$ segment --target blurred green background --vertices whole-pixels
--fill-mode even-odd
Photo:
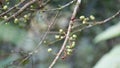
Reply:
[[[56,42],[56,39],[54,37],[59,29],[64,29],[65,31],[67,27],[74,7],[75,3],[63,9],[62,9],[57,18],[54,25],[51,29],[51,33],[48,34],[46,39],[44,40],[48,43],[44,44],[44,43],[40,45],[38,53],[34,54],[23,63],[20,65],[18,65],[28,54],[30,52],[37,46],[45,32],[46,32],[47,27],[52,20],[53,20],[55,15],[58,11],[50,11],[42,12],[42,10],[46,9],[53,9],[66,4],[67,3],[71,1],[72,0],[51,0],[47,5],[46,7],[39,11],[36,10],[34,13],[27,10],[22,14],[30,14],[31,15],[30,20],[26,21],[28,22],[21,21],[16,24],[14,24],[11,20],[8,24],[2,25],[0,25],[0,68],[48,68],[48,67],[54,58],[56,53],[57,53],[61,46],[64,40],[63,40]],[[119,66],[120,61],[116,61],[116,62],[111,61],[111,59],[104,63],[103,64],[99,63],[100,58],[104,58],[103,56],[107,53],[114,47],[119,48],[119,49],[114,49],[112,55],[112,60],[120,60],[120,58],[114,59],[116,56],[120,56],[120,50],[119,45],[120,47],[120,16],[116,17],[118,18],[113,19],[113,20],[101,25],[94,26],[91,28],[76,33],[78,37],[77,36],[76,45],[73,54],[69,56],[63,60],[60,58],[57,63],[56,63],[54,68],[94,68],[95,65],[95,68],[120,68],[120,64]],[[120,8],[120,0],[82,0],[82,2],[78,11],[77,17],[75,18],[79,18],[79,16],[84,15],[87,17],[91,16],[89,15],[94,15],[97,21],[101,21],[111,16],[117,12]],[[20,1],[14,0],[9,0],[9,7],[11,7],[15,4],[19,2]],[[48,47],[53,49],[52,53],[48,53],[47,51]],[[109,62],[113,62],[112,64],[117,64],[109,67],[106,67],[110,65],[110,64],[106,64]],[[21,14],[19,17],[22,20],[23,15]],[[54,42],[54,43],[50,45],[47,44]],[[36,3],[32,5],[36,7]],[[44,3],[47,0],[43,0]],[[0,13],[2,13],[2,10],[0,10]],[[111,52],[110,53],[110,55],[107,56],[111,56]],[[30,0],[26,0],[26,2],[28,1]],[[2,23],[1,19],[0,20]],[[99,67],[102,66],[104,67]]]

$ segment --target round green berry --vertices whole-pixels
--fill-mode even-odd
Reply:
[[[82,20],[86,17],[84,16],[81,16],[79,17],[81,21]]]
[[[59,33],[63,33],[64,32],[63,29],[59,29]]]
[[[95,20],[95,17],[92,15],[90,15],[90,19],[93,20]]]
[[[27,19],[30,17],[28,15],[24,15],[24,18]]]
[[[14,23],[18,23],[19,20],[16,18],[14,19]]]
[[[7,16],[4,16],[4,19],[7,19]]]
[[[60,35],[55,35],[55,38],[58,39],[60,38]]]
[[[77,35],[75,34],[74,33],[72,37],[74,38],[77,38]]]
[[[6,5],[2,7],[4,8],[3,9],[5,10],[9,7]]]
[[[52,52],[52,48],[48,48],[48,52]]]

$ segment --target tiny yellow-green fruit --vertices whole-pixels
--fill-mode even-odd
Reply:
[[[65,47],[68,49],[72,48],[68,45]]]
[[[75,42],[73,41],[70,47],[73,48],[75,47]]]
[[[67,52],[67,55],[71,55],[71,53],[69,52]]]
[[[90,19],[93,20],[95,20],[95,17],[92,15],[90,15]]]
[[[86,17],[84,16],[81,16],[79,17],[81,21],[82,20]]]
[[[63,39],[64,37],[65,36],[61,36],[60,39]]]
[[[3,9],[5,10],[9,7],[6,5],[2,7],[4,8]]]
[[[60,38],[60,35],[55,35],[55,38],[58,39]]]
[[[47,43],[47,41],[43,41],[43,43]]]
[[[52,52],[52,48],[48,48],[48,52]]]
[[[7,16],[4,16],[4,19],[7,19]]]
[[[31,5],[30,8],[33,8],[35,6]]]
[[[29,18],[28,15],[24,15],[24,18],[27,19]]]
[[[18,23],[18,19],[16,17],[14,20],[14,23]]]
[[[77,35],[75,34],[72,35],[73,38],[77,38]]]
[[[67,52],[72,52],[74,50],[70,49],[67,49]]]
[[[70,37],[69,40],[74,40],[73,37]]]
[[[59,33],[63,33],[64,32],[63,29],[59,29]]]
[[[75,41],[73,41],[72,44],[75,45]]]
[[[72,48],[73,48],[76,46],[74,45],[69,46]]]
[[[83,20],[82,23],[85,24],[88,22],[85,20]]]

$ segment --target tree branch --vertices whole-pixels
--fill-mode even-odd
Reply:
[[[118,10],[115,14],[108,18],[102,21],[94,22],[88,22],[88,26],[84,26],[84,27],[77,30],[71,33],[72,34],[76,33],[88,28],[98,25],[103,24],[109,21],[110,21],[118,16],[120,16],[120,10]],[[81,24],[77,26],[77,27],[81,26]],[[75,26],[73,29],[76,28]]]
[[[75,23],[73,21],[77,13],[77,11],[81,2],[81,0],[77,0],[77,2],[74,9],[73,13],[71,17],[71,20],[70,20],[68,29],[65,39],[61,48],[57,54],[55,58],[49,67],[50,68],[52,68],[55,64],[62,53],[64,49],[69,38],[70,33],[72,28],[72,24]]]

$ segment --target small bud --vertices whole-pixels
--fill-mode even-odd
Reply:
[[[73,40],[72,45],[75,45],[75,41],[74,42]]]
[[[63,39],[64,37],[65,36],[61,36],[60,39]]]
[[[63,29],[59,29],[59,33],[63,33],[64,32]]]
[[[4,16],[4,19],[7,19],[7,16]]]
[[[24,18],[27,19],[29,18],[28,15],[24,15]]]
[[[16,17],[14,20],[14,23],[18,23],[18,19]]]
[[[30,8],[33,8],[35,6],[31,5]]]
[[[55,35],[55,38],[58,39],[60,38],[60,35]]]
[[[71,40],[74,40],[73,37],[68,38]]]
[[[88,22],[85,20],[84,19],[82,23],[85,24]]]
[[[95,17],[92,15],[90,15],[90,19],[93,20],[95,20]]]
[[[71,53],[69,52],[67,52],[67,55],[71,55]]]
[[[9,7],[6,5],[2,7],[4,8],[3,9],[5,10]]]
[[[74,48],[75,46],[75,42],[72,42],[71,46],[69,47]]]
[[[72,52],[74,50],[70,49],[67,49],[67,52]]]
[[[48,48],[48,52],[52,52],[52,48]]]
[[[82,20],[86,17],[84,16],[81,16],[79,17],[81,21]]]
[[[77,38],[77,35],[75,34],[74,33],[72,37],[74,38]]]
[[[68,49],[72,48],[68,45],[65,47]]]

